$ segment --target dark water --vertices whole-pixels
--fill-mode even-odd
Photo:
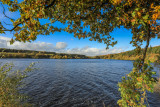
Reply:
[[[15,68],[22,69],[27,66],[32,62],[40,62],[36,63],[35,67],[40,69],[35,71],[28,74],[30,76],[26,80],[26,86],[21,91],[26,94],[30,97],[29,102],[34,103],[35,106],[42,107],[103,107],[104,105],[107,107],[113,107],[117,106],[117,101],[120,97],[118,90],[117,84],[121,81],[121,77],[129,73],[132,69],[132,61],[113,60],[95,59],[1,59],[0,62],[12,62],[15,64]],[[160,96],[156,93],[149,93],[148,98],[149,103],[151,107],[160,107]]]

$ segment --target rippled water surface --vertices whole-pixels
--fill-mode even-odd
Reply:
[[[16,69],[23,69],[28,66],[32,62],[38,62],[34,67],[39,69],[27,74],[30,76],[25,80],[27,85],[23,88],[22,92],[28,95],[30,98],[29,102],[34,103],[35,106],[42,107],[103,107],[104,105],[107,107],[112,107],[117,106],[116,101],[120,98],[120,94],[118,91],[117,83],[121,81],[121,77],[129,73],[132,69],[132,61],[113,60],[97,59],[1,59],[0,62],[13,62]],[[160,107],[160,95],[155,93],[153,94],[149,93],[148,97],[149,101],[151,107]]]

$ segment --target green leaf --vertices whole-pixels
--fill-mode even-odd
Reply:
[[[153,75],[157,74],[155,73],[157,72],[152,72]]]
[[[133,11],[132,16],[133,17],[135,17],[135,11]]]
[[[146,20],[150,17],[149,16],[148,14],[142,17],[144,18],[142,19]]]

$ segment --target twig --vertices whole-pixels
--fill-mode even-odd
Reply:
[[[12,25],[13,24],[9,24],[3,21],[4,24],[8,25]]]
[[[2,3],[1,4],[3,8],[3,12],[4,16],[12,20],[16,20],[15,19],[8,17],[5,13],[5,9]]]
[[[22,22],[20,22],[11,29],[6,29],[2,31],[12,31],[17,27],[23,23],[24,21]],[[45,9],[46,9],[52,6],[55,2],[55,0],[54,0],[51,2],[52,3],[45,7]],[[30,19],[31,18],[27,18],[25,21],[26,21]],[[2,4],[0,5],[4,6]],[[4,9],[3,13],[5,11]],[[3,7],[3,8],[4,8],[5,7]],[[5,15],[5,14],[4,13],[4,15]],[[8,16],[8,18],[9,18],[9,17]],[[10,17],[10,19],[11,19],[11,18]],[[13,19],[12,18],[12,20],[13,20]]]
[[[54,5],[54,4],[56,0],[54,0],[51,2],[52,3],[45,7],[45,9],[46,9]]]

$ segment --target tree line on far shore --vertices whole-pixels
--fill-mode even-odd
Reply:
[[[133,50],[119,53],[115,54],[102,55],[98,56],[90,56],[75,54],[69,54],[61,53],[51,52],[41,51],[25,50],[10,49],[0,48],[0,57],[3,58],[29,58],[42,59],[46,59],[44,58],[49,59],[110,59],[127,60],[134,60],[140,56],[142,56],[143,50],[138,54],[137,55],[136,50]],[[147,59],[153,62],[155,62],[157,59],[157,57],[160,53],[160,46],[155,46],[157,47],[150,47],[147,52]]]
[[[133,50],[119,53],[115,54],[111,54],[98,56],[95,56],[95,58],[100,59],[111,59],[126,60],[135,60],[139,57],[142,56],[144,49],[142,49],[140,53],[139,51],[138,55],[136,51],[137,50]],[[155,62],[160,54],[160,46],[154,46],[156,47],[152,47],[148,48],[147,53],[146,59],[150,60],[151,62]]]
[[[71,54],[59,53],[54,52],[38,51],[28,50],[24,50],[10,49],[0,48],[0,57],[3,58],[27,58],[42,59],[87,59],[88,57],[84,55],[75,54]]]

